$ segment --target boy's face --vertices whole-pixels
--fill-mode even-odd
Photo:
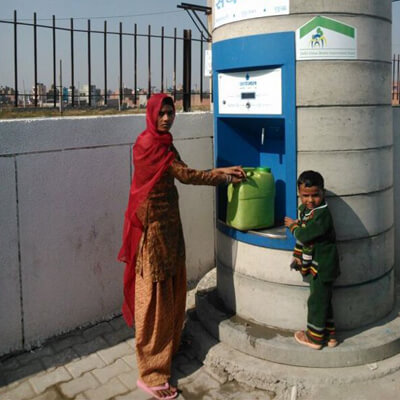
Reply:
[[[301,184],[298,189],[299,191],[299,196],[302,204],[306,206],[307,209],[312,209],[318,207],[323,202],[324,198],[324,190],[316,186],[307,187],[303,184]]]

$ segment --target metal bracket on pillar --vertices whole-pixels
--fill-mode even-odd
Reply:
[[[201,6],[193,4],[187,3],[182,3],[176,6],[185,10],[187,10],[186,11],[201,34],[204,39],[209,42],[211,42],[212,38],[212,36],[205,25],[201,20],[196,11],[204,12],[206,16],[207,15],[211,15],[212,9],[211,11],[211,7]],[[200,28],[195,19],[196,18],[198,22],[199,22],[203,29]],[[205,31],[207,35],[207,38],[204,34]],[[191,12],[193,13],[194,17],[192,16]]]

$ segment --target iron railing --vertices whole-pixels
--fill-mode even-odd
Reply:
[[[108,106],[114,96],[109,93],[108,65],[109,61],[108,50],[108,38],[112,35],[119,37],[119,89],[117,94],[119,106],[123,105],[127,95],[123,84],[125,75],[131,74],[130,78],[133,82],[132,94],[127,96],[131,98],[133,106],[137,106],[139,97],[145,95],[148,99],[153,92],[152,78],[152,45],[156,39],[160,41],[160,58],[154,62],[160,62],[160,77],[161,85],[157,90],[163,92],[167,89],[164,85],[165,75],[165,65],[167,61],[172,69],[172,87],[171,94],[175,101],[182,100],[184,112],[191,109],[191,98],[195,93],[202,103],[206,99],[210,99],[210,93],[204,89],[203,60],[204,43],[209,41],[202,32],[199,39],[193,38],[190,30],[184,30],[182,37],[178,36],[176,27],[173,31],[173,35],[167,35],[163,26],[159,35],[152,33],[152,27],[148,25],[147,33],[138,33],[138,28],[136,22],[133,26],[133,32],[124,32],[122,22],[119,23],[119,32],[109,31],[105,20],[103,30],[94,30],[91,26],[91,20],[87,19],[87,29],[78,29],[74,27],[74,19],[70,18],[70,27],[61,27],[56,25],[56,19],[53,14],[51,26],[38,23],[36,13],[33,14],[33,22],[23,22],[17,20],[17,11],[14,11],[13,20],[0,20],[0,24],[13,24],[14,64],[14,74],[13,103],[16,108],[26,103],[21,101],[26,97],[31,98],[34,107],[42,106],[43,94],[39,94],[38,69],[38,29],[45,29],[51,31],[53,70],[52,82],[53,92],[50,99],[53,107],[57,107],[57,102],[61,101],[57,88],[56,76],[57,72],[57,31],[70,31],[70,79],[69,92],[66,103],[71,107],[80,106],[82,97],[76,85],[75,78],[76,60],[75,37],[77,33],[87,34],[87,81],[86,106],[93,106],[99,105]],[[32,94],[20,92],[18,77],[19,70],[18,61],[18,29],[21,25],[33,28],[33,70],[34,82]],[[103,95],[92,91],[92,74],[93,70],[92,59],[92,35],[103,36]],[[192,44],[198,45],[199,52],[200,75],[198,79],[200,89],[196,92],[192,90]],[[123,59],[124,59],[123,44],[124,39],[132,42],[133,71],[124,74]],[[147,70],[138,67],[138,39],[147,40]],[[178,85],[177,74],[177,54],[178,42],[183,42],[182,71],[182,81]],[[147,73],[147,89],[140,94],[138,90],[138,75]],[[173,54],[165,57],[165,43],[168,39],[173,44]],[[0,103],[2,99],[11,97],[0,93]],[[81,62],[85,57],[79,54]],[[178,89],[181,83],[183,89]],[[141,54],[142,60],[145,56]],[[48,95],[46,101],[48,106]]]

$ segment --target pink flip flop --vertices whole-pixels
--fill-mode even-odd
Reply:
[[[305,332],[303,331],[296,331],[294,335],[295,340],[299,343],[301,344],[309,347],[316,350],[320,350],[322,347],[322,345],[315,343],[309,340]]]
[[[170,386],[168,382],[167,381],[164,385],[151,387],[146,385],[146,384],[138,379],[137,382],[137,387],[153,396],[155,398],[159,400],[168,400],[176,398],[178,395],[178,391],[177,391],[171,395],[167,396],[158,396],[156,392],[163,390],[169,390]]]

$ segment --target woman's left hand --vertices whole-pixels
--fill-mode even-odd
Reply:
[[[215,172],[224,174],[229,175],[230,175],[239,179],[239,182],[246,179],[246,174],[242,167],[240,166],[232,166],[230,167],[218,168],[214,169]]]

